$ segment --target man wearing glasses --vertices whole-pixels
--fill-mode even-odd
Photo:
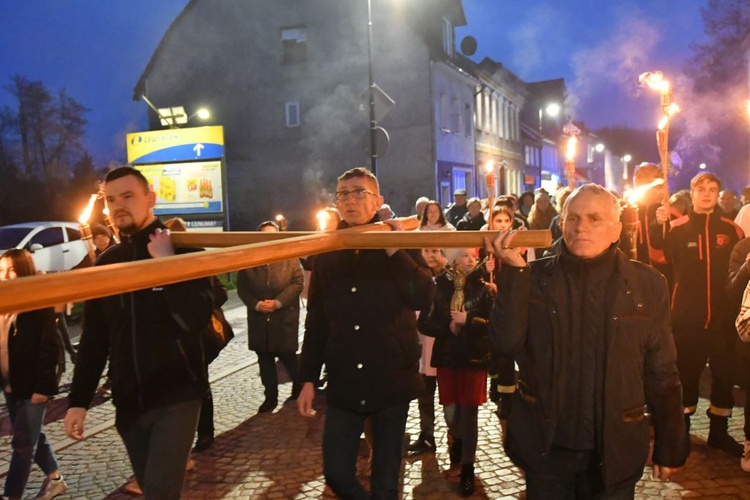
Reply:
[[[372,498],[398,498],[398,484],[402,454],[402,443],[409,404],[421,392],[422,383],[418,368],[421,353],[417,335],[415,311],[430,307],[435,291],[430,271],[420,254],[397,249],[380,250],[342,250],[323,254],[315,259],[312,271],[300,371],[302,389],[298,399],[298,409],[303,416],[313,416],[314,384],[319,378],[321,366],[325,362],[328,373],[327,406],[323,442],[324,474],[328,485],[340,498],[371,498],[356,477],[356,464],[359,448],[359,439],[366,419],[370,419],[373,432],[371,491]],[[343,219],[338,229],[378,222],[377,211],[383,203],[376,177],[364,168],[354,168],[337,178],[336,205]],[[387,223],[395,230],[401,229],[398,221],[390,219]]]

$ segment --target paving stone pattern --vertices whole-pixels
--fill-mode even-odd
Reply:
[[[215,408],[216,442],[210,450],[194,455],[195,468],[187,474],[183,497],[187,499],[274,499],[335,498],[324,485],[320,447],[325,414],[324,393],[316,398],[317,415],[310,419],[299,416],[293,403],[282,404],[272,413],[256,414],[263,397],[255,355],[247,349],[245,310],[235,293],[230,291],[230,300],[224,308],[237,336],[210,367]],[[65,437],[62,426],[66,400],[61,396],[49,406],[45,431],[56,449],[61,470],[69,486],[68,493],[59,499],[136,499],[120,489],[132,475],[123,444],[114,428],[114,410],[108,399],[98,397],[87,418],[87,440],[74,442]],[[692,426],[692,451],[686,467],[667,482],[653,480],[648,466],[637,489],[637,499],[697,497],[750,499],[750,474],[741,471],[738,459],[707,447],[708,422],[705,413],[708,402],[702,398]],[[480,434],[476,465],[477,487],[474,498],[525,498],[523,473],[509,461],[502,449],[502,429],[493,411],[495,406],[489,403],[479,409]],[[448,479],[443,472],[448,466],[445,424],[436,401],[438,452],[403,461],[402,497],[428,500],[459,498],[457,479]],[[10,427],[4,409],[0,414],[0,476],[5,477],[10,456]],[[730,432],[738,440],[742,438],[743,411],[739,407],[730,422]],[[30,499],[41,486],[43,476],[35,466],[26,488]],[[367,448],[363,442],[358,467],[359,479],[368,484]],[[413,437],[419,433],[418,411],[413,401],[406,431]],[[290,394],[291,385],[281,370],[280,402]],[[69,366],[61,384],[68,384],[73,373]]]

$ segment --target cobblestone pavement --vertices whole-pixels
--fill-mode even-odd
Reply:
[[[293,403],[281,404],[274,413],[256,414],[263,397],[255,356],[247,349],[245,310],[232,291],[225,310],[237,336],[210,367],[215,408],[216,440],[213,448],[194,456],[195,468],[187,474],[183,497],[189,499],[244,498],[249,499],[334,498],[324,485],[320,447],[325,410],[323,394],[316,399],[318,415],[311,419],[300,417]],[[57,452],[60,468],[69,486],[68,493],[60,499],[136,499],[120,489],[132,475],[123,444],[114,428],[114,409],[108,400],[98,397],[87,418],[87,440],[75,442],[66,438],[62,429],[65,401],[61,396],[50,405],[45,431]],[[702,399],[692,426],[692,451],[686,467],[667,482],[651,480],[648,466],[637,489],[638,499],[694,497],[739,498],[750,499],[750,474],[741,471],[738,459],[707,447],[708,422],[705,413],[707,401]],[[480,434],[476,465],[477,489],[474,498],[524,498],[523,474],[509,462],[501,447],[502,430],[489,403],[480,409]],[[448,467],[445,425],[438,417],[438,449],[436,454],[404,462],[402,486],[404,498],[427,499],[457,499],[457,480],[446,478],[442,471]],[[9,426],[5,414],[0,412],[0,476],[7,473],[10,445]],[[743,413],[739,407],[730,422],[730,432],[738,440],[742,438]],[[34,467],[26,490],[30,498],[40,487],[44,476]],[[412,437],[418,434],[418,412],[413,402],[406,430]],[[367,483],[367,453],[363,444],[358,469],[361,481]],[[280,401],[288,396],[292,385],[287,381],[280,389]],[[69,368],[62,382],[68,384],[72,374]]]

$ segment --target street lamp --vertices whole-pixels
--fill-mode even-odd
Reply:
[[[210,118],[210,112],[208,109],[204,108],[199,108],[196,112],[189,116],[187,119],[188,122],[193,118],[196,116],[202,120],[206,120],[206,119]]]
[[[377,177],[377,158],[378,152],[376,151],[377,137],[377,127],[375,111],[375,94],[373,73],[372,60],[372,36],[373,31],[372,10],[371,0],[367,0],[368,30],[367,44],[368,56],[368,72],[369,94],[370,147],[371,171],[373,175]]]
[[[179,125],[187,124],[190,120],[196,116],[204,120],[210,117],[210,112],[205,108],[200,108],[194,113],[188,117],[183,106],[178,106],[166,108],[157,108],[145,95],[141,95],[140,97],[159,118],[161,126],[167,126],[171,129],[177,129]]]
[[[626,184],[629,179],[628,164],[632,159],[632,156],[629,154],[625,154],[621,159],[623,163],[623,172],[622,176],[623,180],[623,184]]]
[[[538,114],[539,120],[538,126],[539,136],[539,186],[542,187],[543,169],[543,150],[544,146],[543,123],[543,117],[545,113],[550,117],[557,117],[562,109],[558,103],[550,103],[544,108],[539,108]]]

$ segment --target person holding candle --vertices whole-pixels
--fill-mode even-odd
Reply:
[[[46,475],[42,488],[36,498],[50,499],[66,492],[67,486],[59,471],[55,454],[42,428],[47,404],[57,392],[57,369],[60,346],[55,330],[55,313],[53,307],[16,314],[0,314],[0,376],[13,433],[11,459],[5,483],[4,496],[13,499],[21,499],[34,461]],[[0,255],[0,282],[37,274],[31,254],[24,249],[11,249]]]
[[[423,389],[419,368],[420,349],[417,336],[415,312],[430,307],[434,294],[434,285],[430,271],[419,253],[396,249],[374,250],[341,250],[318,255],[313,264],[300,368],[301,391],[297,402],[300,415],[313,417],[314,384],[319,378],[321,366],[325,362],[328,372],[325,424],[323,439],[323,470],[326,481],[335,494],[343,498],[398,499],[403,441],[409,404]],[[383,202],[377,178],[364,168],[354,168],[342,174],[337,180],[336,203],[343,219],[338,229],[378,222],[377,211]],[[370,494],[356,478],[356,464],[364,423],[369,418],[373,432],[373,452]],[[399,220],[383,221],[396,230],[402,229]]]
[[[512,396],[516,389],[515,363],[512,357],[493,352],[488,368],[490,380],[489,398],[497,404],[496,414],[501,422],[506,421],[511,410]],[[510,231],[513,227],[514,215],[512,210],[504,205],[497,205],[492,212],[492,231]],[[501,263],[496,263],[495,258],[489,258],[485,265],[488,281],[494,284],[496,294]],[[489,224],[481,229],[489,231]],[[525,257],[529,255],[528,250],[523,256]],[[481,249],[483,255],[485,249]]]
[[[202,399],[208,388],[203,356],[202,334],[211,319],[214,303],[210,280],[206,278],[187,281],[90,300],[85,302],[83,327],[64,425],[68,436],[76,440],[84,439],[86,413],[108,358],[110,362],[113,401],[116,409],[115,424],[127,450],[133,470],[146,498],[180,499],[186,465],[195,433]],[[121,242],[101,255],[95,266],[149,259],[164,259],[177,253],[186,253],[191,250],[175,250],[170,239],[170,231],[152,214],[156,198],[146,178],[135,168],[124,166],[111,171],[106,176],[104,190],[107,203],[121,236]]]
[[[682,412],[682,388],[677,368],[677,356],[670,326],[669,296],[665,278],[651,267],[629,259],[617,246],[621,230],[619,199],[599,185],[587,184],[575,189],[563,206],[563,240],[560,254],[528,264],[513,243],[517,231],[501,232],[486,248],[502,261],[497,295],[490,316],[490,334],[495,352],[514,357],[519,367],[519,379],[507,425],[506,453],[526,474],[526,497],[530,500],[553,498],[634,498],[636,483],[641,479],[650,447],[650,428],[646,410],[648,406],[654,433],[652,460],[654,478],[667,479],[686,462],[689,448]]]

